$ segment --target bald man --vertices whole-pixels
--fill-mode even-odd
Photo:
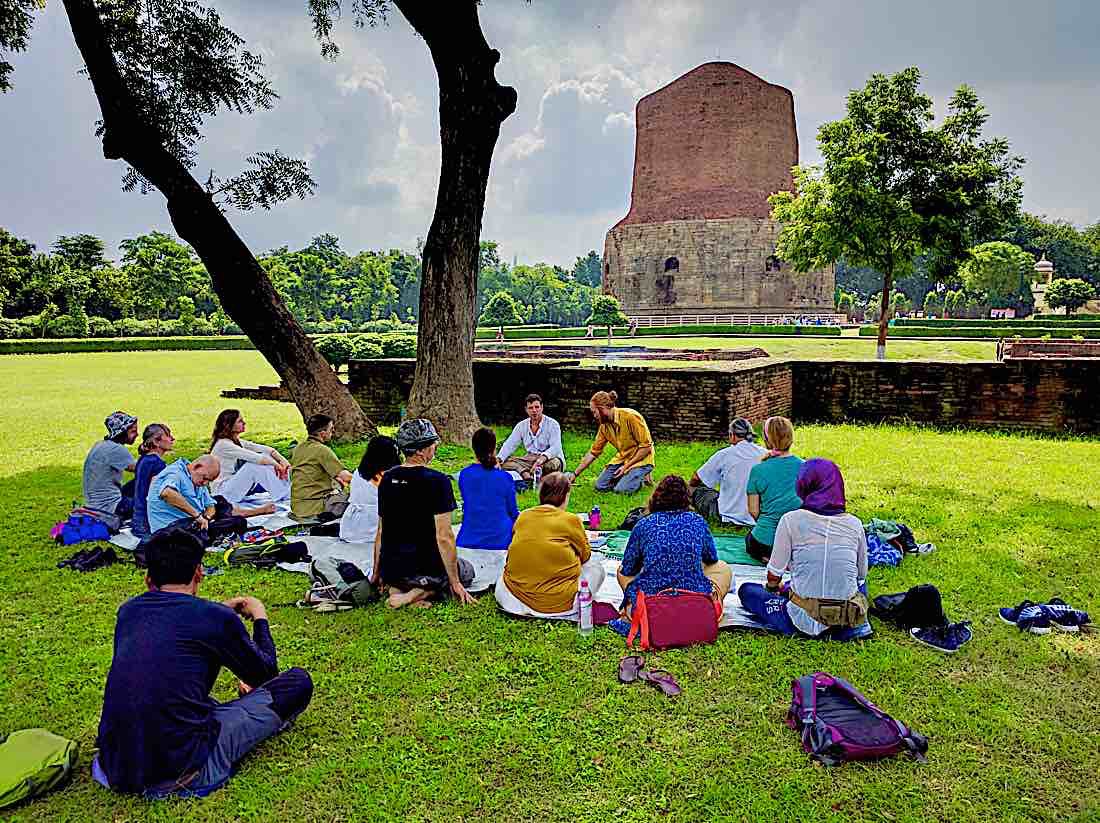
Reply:
[[[274,513],[274,504],[248,509],[232,506],[222,498],[214,498],[208,487],[220,475],[220,463],[217,457],[207,454],[190,462],[182,458],[171,464],[161,471],[150,485],[147,500],[147,508],[150,531],[155,532],[166,527],[186,525],[192,520],[200,531],[207,531],[213,518],[230,514],[247,518],[256,515]]]

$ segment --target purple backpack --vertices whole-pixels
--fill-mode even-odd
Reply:
[[[837,765],[845,761],[875,759],[906,752],[923,764],[928,740],[878,708],[846,680],[821,672],[817,672],[792,681],[792,700],[786,721],[791,728],[800,731],[804,750],[824,765]]]

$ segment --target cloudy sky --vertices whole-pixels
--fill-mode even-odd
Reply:
[[[492,167],[483,237],[498,240],[507,259],[568,264],[591,248],[601,250],[605,232],[628,208],[634,143],[633,110],[638,99],[705,61],[732,61],[794,92],[803,163],[816,160],[814,132],[822,122],[843,116],[845,94],[875,72],[891,72],[916,64],[925,75],[925,88],[941,105],[961,82],[973,85],[991,113],[988,132],[1008,137],[1015,152],[1027,157],[1025,208],[1083,225],[1100,219],[1100,153],[1096,151],[1100,110],[1100,7],[1098,0],[864,0],[485,0],[480,13],[488,41],[503,54],[496,77],[519,91],[518,111],[504,123]],[[209,123],[196,173],[203,179],[211,167],[224,177],[238,171],[246,155],[274,147],[309,160],[319,185],[315,197],[232,219],[256,252],[284,244],[299,247],[321,232],[337,233],[346,249],[413,247],[432,218],[439,159],[436,79],[428,51],[397,12],[383,28],[358,30],[345,22],[336,32],[343,51],[335,63],[321,61],[301,0],[209,0],[264,59],[281,99],[275,110],[246,118],[224,115]],[[50,0],[35,25],[30,51],[15,57],[15,90],[0,98],[0,225],[46,248],[58,234],[95,233],[115,248],[119,240],[156,228],[171,232],[162,197],[120,191],[121,164],[104,160],[92,131],[99,113],[58,0]]]

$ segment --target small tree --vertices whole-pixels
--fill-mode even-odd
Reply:
[[[592,301],[592,311],[585,323],[595,325],[606,326],[608,334],[608,346],[612,343],[612,326],[617,325],[624,325],[629,322],[622,309],[618,299],[611,295],[596,295]]]
[[[794,168],[795,193],[780,192],[771,196],[772,217],[782,224],[776,253],[801,273],[823,268],[843,258],[849,265],[872,268],[882,273],[877,357],[884,359],[890,301],[895,281],[913,273],[917,257],[925,253],[935,265],[929,273],[943,280],[943,261],[959,257],[975,238],[993,236],[1017,215],[1023,187],[1016,173],[1023,161],[1008,154],[1008,143],[1002,139],[983,139],[981,133],[988,115],[972,89],[962,86],[953,94],[943,124],[935,128],[932,98],[920,92],[920,70],[911,67],[893,75],[873,74],[864,88],[849,93],[846,119],[824,124],[818,131],[818,145],[825,162],[821,165]]]
[[[933,290],[926,293],[923,305],[923,309],[926,315],[933,314],[943,316],[943,296],[938,292]]]
[[[1053,308],[1065,307],[1070,315],[1096,296],[1096,288],[1089,283],[1079,278],[1065,278],[1053,280],[1046,293],[1046,302]]]
[[[992,298],[1005,298],[1017,295],[1028,277],[1033,273],[1035,261],[1033,256],[1012,243],[995,241],[976,246],[970,250],[970,256],[959,269],[959,276],[967,291],[976,294],[985,294]]]
[[[522,323],[521,307],[511,295],[504,291],[498,291],[491,296],[486,304],[481,318],[483,323],[498,326],[503,334],[503,325],[518,325]]]

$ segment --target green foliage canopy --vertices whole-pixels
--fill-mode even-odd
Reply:
[[[1053,308],[1065,307],[1070,315],[1096,296],[1096,288],[1090,283],[1078,278],[1063,278],[1054,280],[1046,292],[1046,301]]]
[[[959,269],[959,276],[965,288],[971,293],[988,295],[997,298],[1004,298],[1016,294],[1034,273],[1035,258],[1014,244],[1002,241],[993,241],[978,245],[971,250],[970,256]]]

